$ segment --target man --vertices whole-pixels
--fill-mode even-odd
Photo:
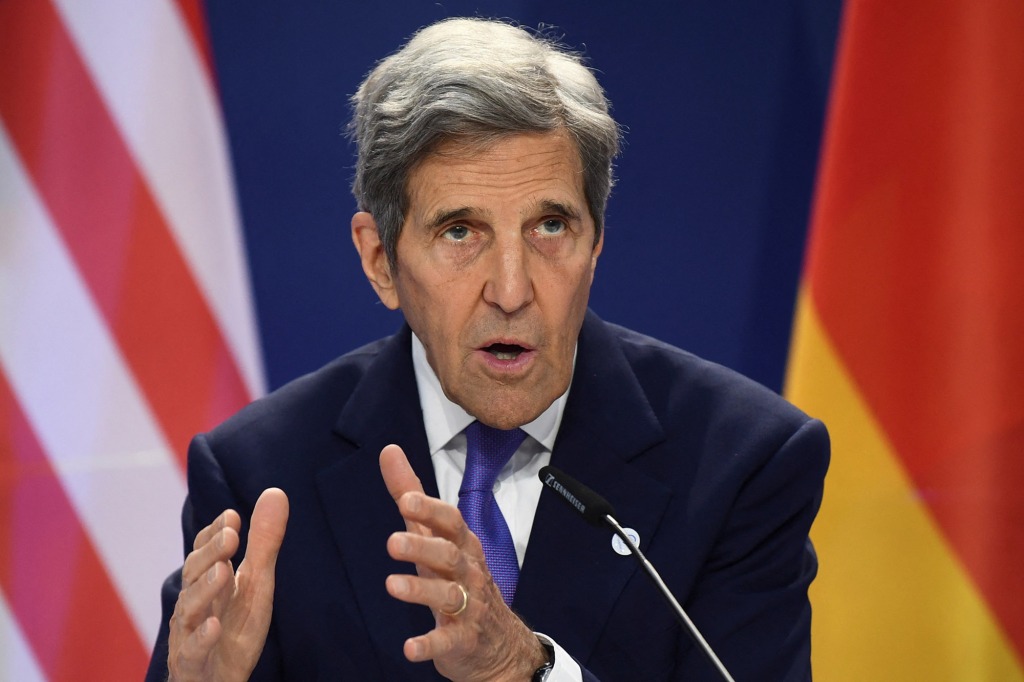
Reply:
[[[809,587],[817,564],[806,535],[819,505],[828,452],[825,428],[762,387],[663,343],[602,322],[586,306],[603,239],[603,218],[619,136],[601,89],[578,59],[517,28],[497,22],[453,20],[430,26],[374,69],[355,96],[354,136],[359,146],[352,236],[365,273],[384,305],[402,310],[407,324],[398,334],[360,349],[254,403],[207,435],[196,436],[189,453],[189,496],[182,515],[188,558],[164,586],[165,621],[149,676],[177,680],[429,680],[695,680],[717,676],[631,559],[613,551],[610,535],[582,526],[560,502],[542,493],[537,471],[550,461],[606,494],[736,679],[809,679]],[[496,463],[489,478],[478,476],[486,462]]]

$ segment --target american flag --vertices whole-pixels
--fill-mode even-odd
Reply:
[[[182,560],[177,512],[185,496],[184,455],[190,436],[222,420],[265,389],[242,237],[207,34],[200,0],[1,0],[0,11],[0,680],[140,680],[160,621],[159,584]]]

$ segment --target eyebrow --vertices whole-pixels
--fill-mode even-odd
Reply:
[[[489,211],[475,207],[464,206],[452,209],[442,209],[435,212],[425,224],[425,228],[429,231],[438,228],[447,223],[467,219],[476,216],[482,216],[486,221],[490,215]],[[564,216],[572,220],[581,220],[581,213],[572,206],[558,201],[550,200],[543,200],[536,203],[535,207],[531,209],[530,213],[556,214]]]
[[[540,201],[538,205],[539,212],[544,213],[553,213],[562,215],[572,220],[580,220],[581,216],[579,212],[575,207],[555,201],[549,200]]]
[[[467,206],[451,209],[442,209],[434,213],[432,217],[426,222],[425,226],[427,230],[432,230],[441,226],[451,221],[455,221],[465,219],[475,215],[486,214],[488,212]]]

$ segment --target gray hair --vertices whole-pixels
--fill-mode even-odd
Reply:
[[[612,162],[619,149],[619,128],[609,114],[609,104],[595,77],[578,57],[546,37],[503,22],[477,19],[448,19],[419,30],[399,51],[377,63],[353,97],[354,116],[348,131],[359,147],[353,190],[359,209],[373,214],[391,269],[397,267],[397,243],[408,207],[407,180],[415,165],[443,143],[451,140],[468,145],[488,145],[510,134],[565,129],[575,140],[581,160],[585,197],[596,228],[595,245],[602,231],[606,204],[613,183]]]

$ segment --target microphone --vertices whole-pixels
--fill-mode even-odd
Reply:
[[[606,517],[614,516],[614,511],[609,502],[592,490],[562,472],[556,468],[549,465],[544,467],[538,472],[543,483],[558,494],[567,504],[581,515],[591,526],[602,527],[607,524]]]
[[[594,491],[553,466],[548,465],[541,468],[539,472],[540,479],[545,486],[553,491],[571,508],[583,517],[589,524],[598,527],[609,526],[623,541],[661,592],[690,636],[703,652],[725,681],[734,682],[730,674],[669,589],[653,566],[623,529],[614,517],[614,510],[610,503]]]

